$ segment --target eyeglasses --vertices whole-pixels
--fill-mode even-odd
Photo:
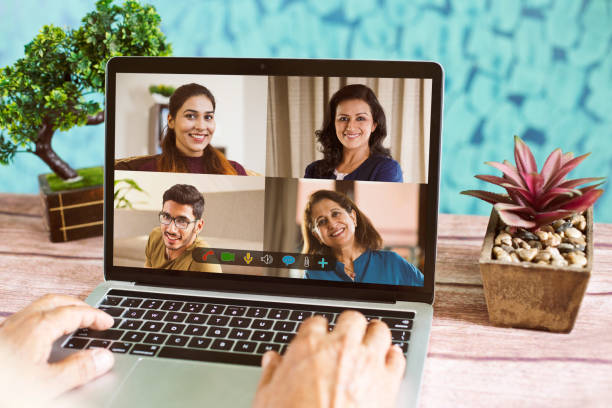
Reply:
[[[171,215],[163,211],[159,213],[159,220],[161,224],[166,225],[170,225],[174,221],[175,226],[179,229],[183,230],[187,228],[190,224],[196,222],[197,220],[190,221],[188,218],[181,216],[175,218],[171,216]]]

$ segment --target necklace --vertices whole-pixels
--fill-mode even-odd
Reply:
[[[351,266],[347,266],[349,265],[345,264],[344,270],[347,275],[353,280],[355,279],[355,277],[354,268]]]
[[[344,165],[341,163],[336,169],[337,172],[346,174],[350,174],[360,166],[368,159],[367,155],[364,159],[356,163],[352,163],[349,167],[349,165]]]

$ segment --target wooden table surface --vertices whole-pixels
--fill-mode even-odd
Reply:
[[[477,262],[488,217],[456,215],[440,215],[439,242],[436,272],[436,289],[433,324],[420,401],[422,407],[530,406],[555,407],[612,406],[612,224],[595,224],[594,265],[592,275],[573,331],[569,334],[557,334],[530,330],[499,328],[489,324],[484,295]],[[59,244],[50,242],[42,224],[40,198],[35,195],[0,194],[0,321],[45,293],[64,293],[83,298],[103,280],[103,245],[101,237]]]

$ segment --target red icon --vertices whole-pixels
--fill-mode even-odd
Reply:
[[[207,261],[207,257],[210,255],[214,255],[214,252],[211,250],[209,250],[209,251],[205,253],[202,257],[203,261]]]

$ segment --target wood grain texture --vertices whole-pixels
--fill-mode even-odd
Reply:
[[[421,407],[513,407],[518,406],[541,407],[612,406],[612,231],[612,225],[594,224],[594,258],[592,274],[573,331],[567,334],[494,327],[489,322],[478,262],[488,217],[448,215],[439,216],[438,247],[434,317],[420,400]],[[39,296],[50,292],[70,294],[83,299],[102,279],[102,237],[64,243],[50,243],[40,217],[40,200],[38,196],[0,194],[0,312],[0,320],[21,308]]]

